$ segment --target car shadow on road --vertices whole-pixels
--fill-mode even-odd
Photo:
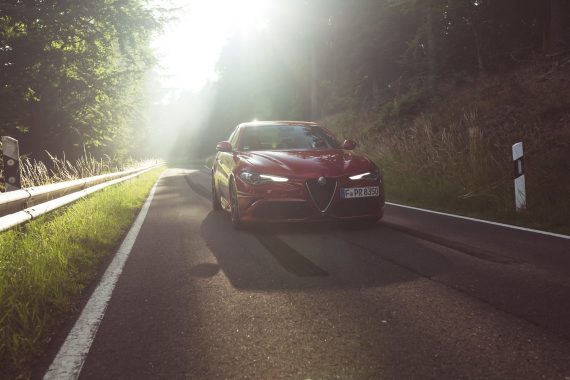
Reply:
[[[232,227],[227,213],[211,211],[201,223],[201,235],[216,258],[220,266],[233,286],[242,289],[261,290],[288,290],[378,287],[396,283],[413,281],[423,277],[439,274],[449,269],[450,263],[436,252],[411,239],[404,240],[392,232],[382,228],[372,228],[358,229],[330,224],[319,225],[275,226],[236,231]],[[425,273],[419,273],[391,259],[391,256],[406,256],[404,251],[419,252],[429,257],[431,268]],[[379,251],[362,245],[355,245],[344,238],[354,233],[369,233],[378,234],[385,237],[387,245]]]
[[[231,225],[229,215],[222,211],[211,211],[203,220],[200,227],[202,236],[232,285],[237,288],[258,290],[352,288],[383,286],[393,283],[406,282],[443,273],[451,269],[449,260],[421,242],[377,225],[360,225],[331,223],[271,224],[251,225],[243,230],[235,230]],[[210,201],[210,189],[205,186],[210,175],[201,171],[186,172],[185,179],[191,189],[206,200]],[[374,236],[382,240],[381,245],[361,236]],[[418,262],[422,270],[417,272],[413,268]]]

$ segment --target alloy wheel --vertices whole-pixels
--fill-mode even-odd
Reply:
[[[240,228],[241,226],[241,222],[239,212],[239,208],[237,196],[237,193],[233,179],[230,183],[230,206],[231,218],[232,224],[234,228]]]

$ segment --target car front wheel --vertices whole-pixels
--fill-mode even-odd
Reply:
[[[242,228],[242,223],[240,217],[238,200],[236,187],[233,179],[230,183],[230,209],[232,226],[237,229]]]

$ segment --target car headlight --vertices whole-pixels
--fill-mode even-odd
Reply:
[[[377,169],[374,170],[369,172],[362,173],[362,174],[355,175],[348,177],[352,180],[358,180],[362,179],[369,180],[377,180],[379,177],[379,170]]]
[[[245,182],[253,185],[257,185],[276,182],[279,183],[287,182],[289,178],[272,175],[265,174],[261,174],[253,172],[244,171],[239,174],[239,177]]]

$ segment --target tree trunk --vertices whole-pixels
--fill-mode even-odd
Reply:
[[[431,4],[428,6],[426,18],[427,17],[426,23],[427,27],[426,34],[427,32],[427,48],[428,70],[428,89],[432,94],[435,90],[436,85],[437,63],[436,41],[437,39],[436,35],[437,31],[436,14],[433,4]]]
[[[485,70],[482,54],[481,40],[479,34],[475,25],[472,21],[471,26],[474,38],[475,45],[477,58],[478,67],[478,71],[480,76],[484,74],[484,70]]]
[[[562,48],[564,44],[564,36],[566,16],[564,0],[549,0],[549,7],[547,29],[547,33],[548,37],[547,42],[547,50],[552,53],[556,52]]]
[[[311,113],[311,120],[314,121],[318,120],[320,118],[318,92],[318,73],[316,45],[316,41],[313,41],[311,48],[310,69],[311,73],[310,84],[310,91]]]

